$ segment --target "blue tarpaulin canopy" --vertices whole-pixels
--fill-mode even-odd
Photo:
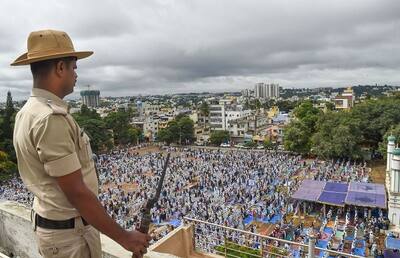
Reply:
[[[395,249],[399,250],[400,248],[400,239],[392,237],[387,237],[385,242],[386,248],[391,249]]]
[[[172,219],[174,220],[169,221],[169,224],[176,228],[177,227],[179,227],[181,223],[181,221],[177,219]]]
[[[293,194],[292,198],[302,200],[313,201],[317,201],[321,193],[325,186],[326,182],[321,181],[309,180],[307,179],[302,182],[302,184],[298,190]]]
[[[331,192],[327,191],[323,191],[319,197],[318,200],[318,202],[322,203],[331,204],[329,205],[343,206],[345,205],[346,193]]]
[[[327,182],[324,188],[324,191],[335,192],[346,193],[348,190],[348,184],[346,183],[331,182]]]
[[[384,185],[371,183],[357,182],[344,183],[338,182],[327,182],[312,180],[304,180],[298,190],[293,194],[292,198],[299,200],[311,201],[321,203],[338,206],[351,205],[366,207],[387,209],[386,200],[386,194]]]

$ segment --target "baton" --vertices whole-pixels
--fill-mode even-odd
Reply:
[[[161,176],[159,180],[155,196],[154,197],[149,199],[146,203],[141,210],[142,216],[139,226],[138,231],[145,234],[148,234],[151,221],[151,216],[150,212],[151,210],[158,201],[161,191],[166,172],[169,161],[170,155],[170,153],[168,153],[165,161]],[[132,258],[135,258],[135,255],[133,255]]]

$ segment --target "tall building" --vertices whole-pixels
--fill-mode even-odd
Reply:
[[[226,124],[225,110],[226,104],[225,102],[221,102],[217,100],[212,100],[209,105],[209,109],[210,125],[212,130],[226,130],[225,124]]]
[[[279,84],[270,84],[268,85],[267,86],[267,98],[279,98],[280,96],[279,88]]]
[[[279,98],[279,84],[272,84],[260,83],[256,83],[254,89],[254,93],[256,98],[268,99],[275,98]]]
[[[251,90],[249,89],[245,89],[241,91],[242,96],[245,97],[250,97],[251,95]]]
[[[99,101],[100,91],[98,90],[84,90],[86,91],[81,91],[80,93],[82,100],[82,104],[86,105],[88,107],[94,108],[99,106]]]
[[[144,105],[142,101],[141,100],[137,100],[136,103],[136,108],[138,112],[140,117],[142,117],[144,112],[143,107]]]
[[[265,84],[263,83],[256,83],[254,89],[254,93],[256,98],[265,98]]]
[[[391,170],[392,152],[393,152],[395,148],[395,144],[396,138],[392,135],[388,137],[387,154],[387,160],[386,177],[386,181],[385,183],[388,194],[390,190],[390,182],[391,174],[390,176]]]
[[[393,136],[389,136],[388,141],[388,153],[387,168],[389,171],[390,178],[388,191],[389,195],[388,208],[388,217],[391,223],[397,227],[400,226],[400,148],[394,148],[394,143],[395,139]]]

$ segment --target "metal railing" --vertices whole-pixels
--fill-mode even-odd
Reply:
[[[185,217],[183,221],[185,225],[193,225],[194,234],[193,238],[195,250],[209,253],[213,253],[230,258],[236,258],[247,257],[251,258],[278,257],[302,257],[307,258],[322,257],[319,255],[315,255],[317,249],[319,254],[324,251],[323,257],[337,257],[363,258],[363,257],[342,252],[320,248],[315,246],[316,240],[315,236],[309,236],[308,244],[281,239],[225,226],[196,219]],[[298,255],[293,255],[295,251]]]

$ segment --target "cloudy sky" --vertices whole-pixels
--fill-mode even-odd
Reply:
[[[274,1],[266,0],[183,0],[179,1],[165,0],[144,0],[50,1],[0,0],[0,102],[5,100],[5,90],[11,90],[15,99],[22,99],[28,97],[32,83],[29,66],[9,67],[10,63],[26,50],[27,35],[32,31],[49,28],[67,31],[72,39],[77,50],[92,50],[96,53],[91,57],[78,62],[78,81],[75,95],[88,84],[102,91],[101,96],[124,96],[128,95],[210,91],[219,92],[253,88],[254,83],[263,81],[278,83],[284,87],[311,87],[326,86],[339,87],[362,84],[385,84],[400,85],[400,1],[396,0],[278,0]]]

